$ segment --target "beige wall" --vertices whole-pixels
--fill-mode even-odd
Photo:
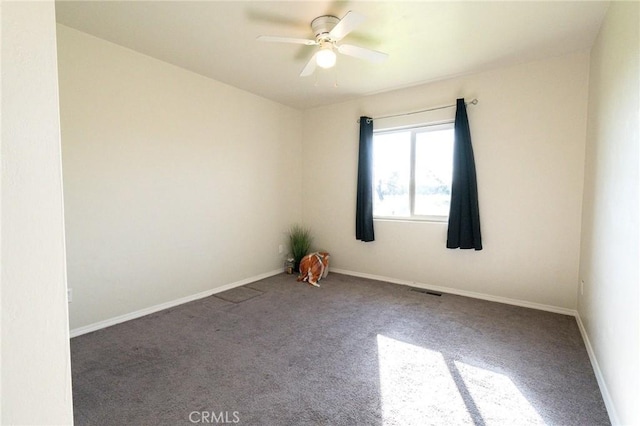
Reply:
[[[33,424],[73,424],[66,290],[64,231],[60,135],[56,57],[55,11],[53,1],[34,2],[2,2],[2,87],[1,262],[1,407],[0,423],[8,425]]]
[[[339,269],[451,289],[466,294],[485,295],[569,311],[576,308],[588,77],[588,53],[579,53],[362,98],[353,101],[306,111],[303,143],[304,181],[310,189],[303,188],[303,220],[312,226],[318,246],[332,252],[332,266]],[[355,240],[356,173],[358,142],[357,118],[361,115],[380,116],[455,103],[456,97],[479,98],[479,104],[468,108],[479,186],[479,199],[484,250],[479,252],[446,249],[446,223],[423,223],[392,221],[375,221],[376,242],[364,243]],[[428,122],[454,118],[454,108],[410,117],[412,121]],[[399,125],[397,120],[378,120],[374,128]]]
[[[584,294],[579,296],[578,311],[600,371],[599,379],[612,420],[626,425],[640,424],[639,400],[640,354],[639,230],[638,226],[639,164],[640,65],[639,2],[613,2],[610,8],[591,53],[587,145],[586,156],[580,275],[584,282]]]
[[[63,26],[58,26],[58,39],[69,285],[73,290],[73,301],[69,307],[72,330],[280,269],[283,257],[278,250],[291,223],[300,219],[300,164],[301,113],[281,105]]]

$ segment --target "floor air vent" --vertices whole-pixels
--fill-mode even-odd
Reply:
[[[411,291],[430,295],[439,297],[442,296],[442,293],[440,293],[424,289],[416,288],[411,288]]]

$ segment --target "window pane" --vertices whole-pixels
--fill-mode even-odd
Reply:
[[[411,132],[395,132],[384,134],[376,134],[373,141],[374,155],[374,170],[373,174],[374,194],[374,216],[389,216],[410,217],[410,172]]]
[[[453,129],[438,130],[421,132],[416,135],[415,182],[415,204],[414,215],[448,216],[450,203],[453,155],[453,143],[454,133]]]

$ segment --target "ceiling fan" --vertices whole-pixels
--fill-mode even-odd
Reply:
[[[316,66],[323,68],[330,68],[334,66],[336,61],[336,52],[346,55],[379,63],[383,61],[389,56],[385,53],[349,44],[337,44],[365,20],[364,16],[350,10],[342,19],[329,15],[318,16],[311,23],[311,28],[315,35],[315,40],[309,39],[269,36],[260,36],[256,39],[260,41],[300,44],[320,47],[307,63],[299,76],[310,76],[315,70]]]

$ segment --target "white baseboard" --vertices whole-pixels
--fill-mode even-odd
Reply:
[[[69,332],[71,338],[102,329],[114,325],[134,319],[138,318],[166,309],[203,298],[228,290],[241,286],[266,278],[283,273],[282,269],[278,269],[218,287],[199,293],[191,295],[153,306],[92,324],[74,329]]]
[[[411,281],[363,273],[340,269],[332,268],[331,272],[339,273],[352,276],[387,282],[430,290],[445,293],[496,302],[535,309],[572,316],[577,316],[576,310],[526,301],[479,293],[447,287],[432,285]]]
[[[588,335],[580,316],[579,313],[576,313],[576,318],[581,335],[585,344],[590,361],[596,377],[597,382],[605,404],[612,426],[620,425],[620,424],[615,407],[604,378]]]

